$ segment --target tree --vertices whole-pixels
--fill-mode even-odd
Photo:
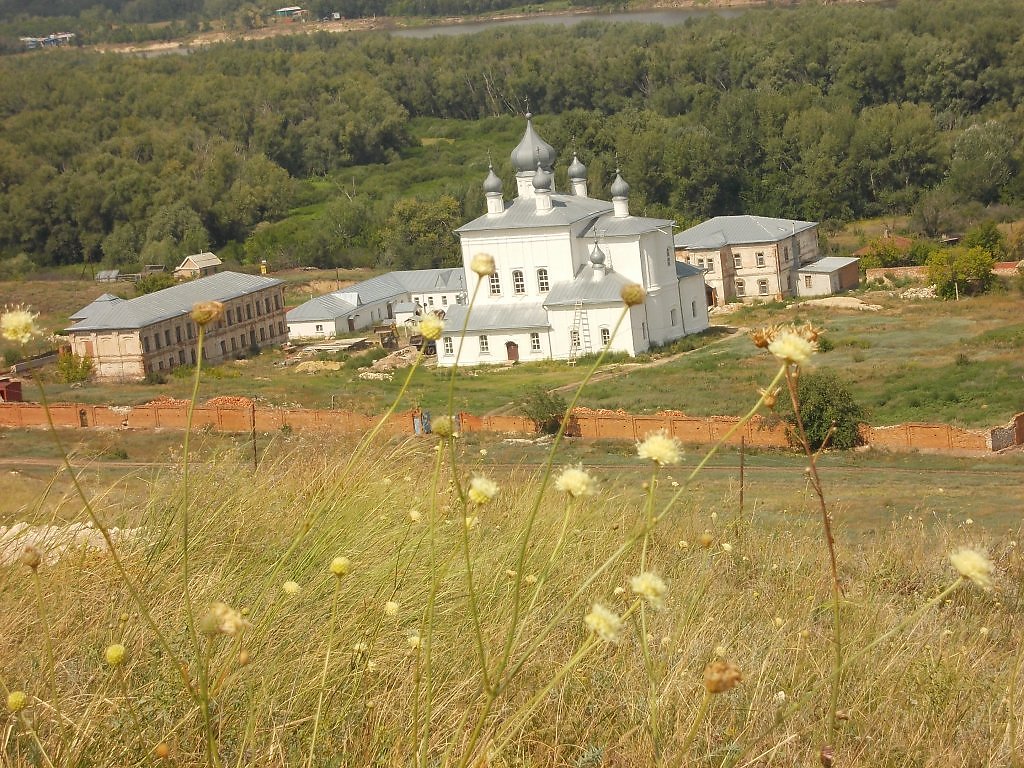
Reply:
[[[980,247],[976,246],[971,248],[963,247],[939,249],[929,256],[927,262],[929,280],[935,284],[937,294],[945,298],[952,298],[963,293],[983,293],[990,288],[994,280],[992,270],[996,259],[987,251]]]
[[[867,412],[855,399],[845,384],[835,372],[829,369],[820,369],[815,371],[801,371],[797,384],[797,392],[803,426],[812,449],[817,450],[827,441],[828,447],[845,450],[855,447],[863,442],[859,427],[867,419]],[[780,414],[795,430],[796,420],[790,399],[783,396],[780,400]]]
[[[527,389],[519,405],[519,409],[522,414],[531,420],[539,431],[546,434],[556,434],[559,428],[567,407],[566,401],[556,392],[549,392],[543,386],[537,385]]]
[[[997,261],[1005,257],[1007,250],[1007,240],[994,221],[988,220],[977,225],[969,230],[964,236],[963,245],[968,248],[979,247],[988,253]]]

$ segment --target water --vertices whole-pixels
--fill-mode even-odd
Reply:
[[[569,27],[591,20],[606,22],[633,22],[671,26],[683,24],[690,20],[714,15],[726,18],[738,16],[746,11],[741,10],[711,9],[663,10],[611,12],[592,11],[583,13],[532,16],[459,24],[448,24],[397,30],[389,32],[396,37],[423,39],[442,36],[467,35],[502,26],[557,25]]]

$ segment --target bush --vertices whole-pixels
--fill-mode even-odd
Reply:
[[[818,450],[828,438],[828,447],[846,450],[863,443],[858,426],[867,419],[866,410],[856,402],[846,385],[835,372],[825,369],[816,371],[801,371],[797,385],[797,391],[803,425],[812,449]],[[780,395],[781,414],[795,429],[796,421],[789,398]],[[834,428],[834,432],[830,438],[828,433]]]
[[[136,296],[142,296],[160,290],[177,285],[177,281],[172,274],[165,272],[159,272],[142,277],[135,285],[135,290]]]
[[[56,366],[58,375],[63,382],[68,383],[79,383],[87,381],[90,377],[92,372],[92,359],[88,357],[83,357],[69,353],[59,355]]]
[[[538,430],[547,434],[557,433],[567,406],[566,401],[556,392],[549,392],[539,385],[528,389],[519,405],[520,412],[532,421]]]

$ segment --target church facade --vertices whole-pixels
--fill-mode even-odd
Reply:
[[[703,271],[675,259],[672,220],[632,216],[629,210],[629,186],[618,173],[611,187],[611,203],[588,196],[587,170],[575,155],[567,171],[571,189],[562,194],[553,189],[554,148],[536,133],[529,114],[523,138],[510,155],[516,178],[515,197],[506,201],[502,183],[491,168],[484,183],[487,213],[457,229],[471,303],[449,307],[445,317],[445,330],[437,349],[439,366],[492,364],[549,359],[570,360],[600,351],[603,346],[632,356],[709,327]],[[470,263],[479,253],[493,256],[497,272],[477,287]],[[620,295],[623,285],[640,284],[648,295],[645,303],[626,309]]]

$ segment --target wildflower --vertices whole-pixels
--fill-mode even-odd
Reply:
[[[620,293],[620,297],[627,307],[631,307],[636,305],[643,304],[646,298],[646,293],[642,286],[638,284],[632,283],[623,286]]]
[[[643,441],[637,444],[637,451],[640,459],[649,459],[660,465],[677,464],[681,459],[682,451],[678,440],[669,436],[663,431],[647,434]]]
[[[352,647],[353,654],[356,656],[364,656],[368,654],[369,648],[366,642],[356,642]]]
[[[485,504],[492,500],[499,490],[498,486],[492,481],[482,476],[477,476],[471,479],[469,487],[468,494],[470,501],[476,504],[481,505]]]
[[[751,335],[752,341],[757,348],[766,349],[775,338],[779,330],[779,326],[768,326],[755,330]]]
[[[800,365],[806,363],[817,348],[816,342],[809,341],[806,337],[795,329],[786,329],[780,331],[768,345],[768,351],[786,363]]]
[[[170,748],[168,744],[161,742],[154,749],[154,755],[159,759],[166,759],[170,754]]]
[[[532,585],[537,584],[538,578],[535,574],[529,574],[524,577],[523,581],[528,585]]]
[[[467,516],[464,520],[464,524],[467,531],[475,529],[479,524],[479,516]]]
[[[28,702],[28,698],[26,693],[16,689],[8,694],[6,702],[7,710],[11,713],[15,713],[20,711],[26,707]]]
[[[483,448],[479,449],[479,454],[481,457],[485,457],[489,454],[486,448]]]
[[[780,628],[784,625],[784,621],[781,616],[776,616],[773,621],[775,627]]]
[[[679,540],[678,545],[681,549],[685,549],[689,548],[689,542],[685,540]]]
[[[426,315],[420,320],[419,327],[419,331],[424,339],[435,341],[441,337],[444,327],[444,321],[434,313],[432,312]]]
[[[619,596],[625,593],[625,588],[621,586],[616,586],[613,591],[613,595]]]
[[[704,671],[704,683],[707,690],[713,694],[723,693],[730,690],[742,681],[742,674],[739,668],[731,662],[719,659],[708,664]]]
[[[709,531],[705,531],[696,538],[701,547],[706,549],[710,547],[714,542],[714,538],[713,534]]]
[[[450,416],[442,415],[435,419],[432,424],[432,432],[440,437],[445,439],[453,437],[455,433],[455,425],[453,420]]]
[[[773,409],[776,404],[779,391],[779,387],[767,389],[765,388],[759,388],[757,390],[761,397],[763,405],[769,409]]]
[[[292,596],[297,595],[301,590],[301,586],[297,582],[289,580],[282,584],[282,589],[287,595]]]
[[[387,601],[384,606],[383,613],[384,611],[385,616],[392,618],[396,617],[398,615],[400,606],[398,602],[394,601]]]
[[[974,524],[974,522],[972,518],[969,517],[965,519],[964,523],[965,525],[970,526]]]
[[[221,634],[229,636],[235,636],[251,625],[240,612],[221,602],[216,602],[211,604],[206,614],[200,621],[200,628],[203,633],[210,636]]]
[[[989,628],[987,627],[983,627],[979,628],[979,634],[984,637],[988,635],[989,633]]]
[[[33,313],[20,305],[6,310],[0,317],[0,336],[7,340],[20,344],[27,344],[34,336],[38,336],[41,332],[35,321],[38,317],[38,313]]]
[[[505,573],[508,578],[512,579],[516,578],[517,574],[517,571],[513,569],[506,569]]]
[[[713,522],[717,521],[718,517],[718,513],[717,512],[713,512],[710,514],[710,518]]]
[[[633,592],[645,598],[650,604],[652,608],[659,609],[663,606],[663,597],[667,591],[667,587],[664,581],[658,576],[651,572],[644,572],[631,578],[630,583]]]
[[[597,635],[606,642],[617,643],[622,627],[622,620],[617,614],[598,603],[594,603],[590,612],[585,616],[584,620],[589,631]]]
[[[197,303],[193,305],[191,312],[191,317],[194,322],[201,327],[216,322],[223,316],[225,308],[223,303],[211,300]]]
[[[42,554],[38,547],[30,544],[24,546],[20,558],[22,563],[33,570],[36,570],[42,562]]]
[[[496,273],[496,267],[494,257],[485,253],[479,253],[473,256],[470,265],[471,270],[480,277],[488,277]]]
[[[732,552],[733,548],[732,544],[724,541],[721,545],[723,551],[728,553]]]
[[[119,666],[124,660],[126,653],[125,647],[121,644],[112,644],[107,646],[104,652],[104,658],[107,664],[113,667]]]
[[[713,655],[718,658],[724,658],[727,653],[726,646],[720,645],[715,647],[713,651]]]
[[[332,574],[339,578],[348,574],[351,569],[351,561],[346,557],[340,556],[334,558],[331,562],[329,567]]]
[[[417,523],[421,521],[422,516],[420,511],[413,509],[415,510],[410,510],[408,514],[409,518],[412,523]]]
[[[982,553],[968,548],[962,548],[953,552],[949,557],[952,564],[963,579],[968,579],[981,589],[989,590],[993,587],[992,574],[995,565]]]
[[[596,494],[596,481],[588,472],[582,469],[582,464],[565,468],[555,481],[555,488],[573,497],[590,496]]]
[[[407,637],[406,643],[408,647],[412,650],[418,650],[421,645],[421,637],[417,634],[412,634]]]
[[[780,706],[785,703],[787,698],[786,694],[783,690],[779,690],[774,694],[773,698],[773,702],[776,706]]]

